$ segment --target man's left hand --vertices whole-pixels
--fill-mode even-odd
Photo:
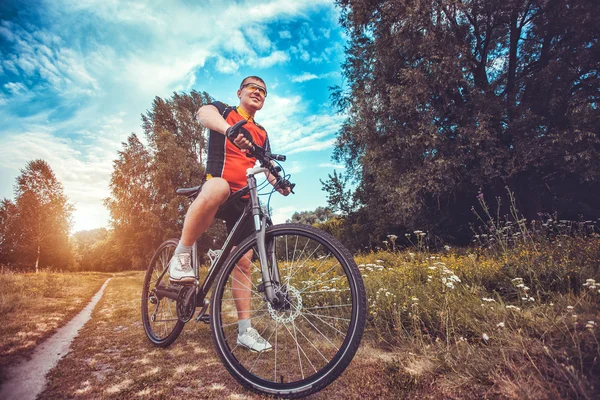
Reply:
[[[281,194],[285,196],[287,196],[291,193],[291,189],[288,187],[284,187],[286,188],[280,188],[276,190]]]

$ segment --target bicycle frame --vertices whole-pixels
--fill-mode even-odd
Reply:
[[[261,265],[262,276],[266,299],[273,304],[277,304],[279,299],[275,293],[273,283],[279,284],[279,273],[274,254],[271,254],[271,270],[267,261],[269,256],[265,244],[265,231],[267,226],[272,224],[269,218],[264,215],[259,202],[255,175],[259,173],[268,172],[268,168],[257,167],[246,170],[248,185],[231,195],[221,208],[225,207],[247,194],[251,195],[250,200],[225,241],[220,252],[210,266],[207,276],[201,285],[199,279],[200,257],[195,241],[192,248],[192,260],[194,260],[194,271],[196,278],[194,285],[196,289],[196,307],[206,305],[205,300],[224,263],[227,259],[233,247],[233,243],[238,239],[246,224],[253,220],[257,242],[258,257]],[[177,300],[180,293],[164,287],[156,287],[156,294],[160,297],[166,297]],[[201,317],[206,308],[204,306],[198,318]]]

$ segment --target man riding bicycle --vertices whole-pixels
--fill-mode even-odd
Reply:
[[[246,183],[246,169],[253,167],[257,159],[247,156],[247,152],[255,143],[269,152],[270,148],[266,130],[254,120],[255,113],[262,109],[267,95],[266,85],[263,79],[256,76],[249,76],[243,80],[237,92],[240,104],[235,108],[220,102],[215,102],[202,106],[196,114],[201,124],[210,130],[205,181],[200,192],[187,211],[182,233],[179,243],[169,264],[169,273],[171,282],[183,284],[194,282],[195,278],[191,263],[191,253],[193,244],[200,235],[206,231],[217,214],[218,209],[228,198],[230,194],[242,188]],[[234,272],[234,282],[231,288],[238,315],[238,344],[255,352],[268,351],[273,347],[251,326],[250,315],[250,261],[253,255],[251,249],[237,265]],[[219,217],[224,219],[229,233],[242,212],[248,199],[241,198],[239,202],[219,211]],[[248,121],[240,129],[239,134],[230,142],[231,126],[243,120]],[[252,233],[254,229],[253,224],[247,224],[236,245]],[[279,192],[286,196],[290,193],[290,188],[277,188]],[[276,185],[276,178],[269,175],[268,179],[271,184]]]

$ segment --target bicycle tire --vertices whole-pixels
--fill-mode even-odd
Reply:
[[[288,398],[303,397],[321,390],[335,380],[347,367],[358,349],[364,330],[366,314],[366,295],[361,275],[350,252],[332,236],[311,226],[295,224],[282,224],[266,228],[266,248],[274,247],[279,268],[289,310],[276,310],[263,299],[260,287],[253,283],[261,278],[259,261],[251,261],[250,278],[243,274],[234,277],[235,266],[244,255],[256,246],[256,238],[251,236],[245,240],[230,254],[216,282],[211,303],[211,329],[217,352],[224,365],[233,377],[245,387],[258,393]],[[272,352],[251,353],[237,344],[237,311],[231,285],[243,283],[244,277],[248,278],[250,310],[252,323],[262,336],[273,345]]]
[[[152,292],[155,287],[160,284],[164,287],[169,287],[169,282],[168,265],[174,251],[178,244],[178,239],[169,239],[160,245],[153,256],[145,275],[144,284],[142,292],[141,312],[144,330],[151,343],[159,347],[167,347],[175,341],[181,332],[185,324],[178,319],[177,312],[177,306],[176,301],[165,297],[159,300]]]

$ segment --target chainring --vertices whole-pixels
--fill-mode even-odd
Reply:
[[[186,323],[193,317],[196,307],[195,286],[182,286],[179,292],[177,302],[177,314],[178,318],[181,322]]]

